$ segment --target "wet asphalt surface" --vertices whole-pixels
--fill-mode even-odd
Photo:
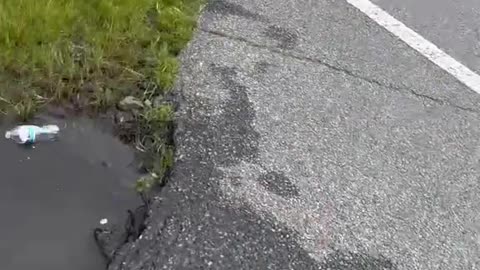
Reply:
[[[182,56],[183,66],[177,87],[178,127],[176,132],[177,162],[170,181],[158,196],[142,238],[121,250],[109,269],[330,269],[334,270],[411,269],[480,269],[479,185],[480,167],[480,96],[437,67],[344,1],[312,1],[268,0],[210,1],[201,18],[198,33]],[[395,15],[416,18],[404,22],[436,43],[446,33],[440,46],[461,61],[472,58],[454,42],[466,43],[464,33],[455,28],[476,28],[474,15],[480,11],[474,1],[380,1],[374,1]],[[447,28],[431,22],[427,13],[451,18]],[[475,71],[478,67],[473,60],[467,63]]]
[[[121,247],[108,270],[196,269],[316,269],[349,270],[404,269],[480,269],[480,251],[480,183],[480,96],[431,63],[344,1],[330,0],[319,1],[259,0],[228,1],[210,1],[201,18],[198,32],[182,56],[182,68],[177,87],[176,165],[167,184],[154,198],[145,231],[138,240]],[[26,242],[48,234],[51,239],[77,240],[85,245],[68,246],[74,251],[60,258],[78,259],[79,270],[86,262],[74,256],[76,248],[92,255],[92,263],[96,262],[91,239],[49,220],[61,220],[50,200],[69,202],[76,213],[66,223],[94,227],[106,211],[129,208],[128,200],[114,204],[116,196],[100,188],[89,193],[100,192],[106,210],[82,211],[84,205],[96,204],[83,196],[52,192],[59,185],[66,190],[87,191],[98,180],[88,177],[88,185],[76,186],[88,171],[95,172],[106,186],[128,186],[128,171],[123,171],[129,157],[113,163],[110,171],[99,165],[109,151],[82,135],[72,135],[72,140],[34,148],[31,160],[44,159],[27,170],[20,163],[27,153],[4,141],[1,147],[17,157],[2,156],[5,167],[17,177],[16,185],[2,184],[2,200],[12,198],[11,203],[2,205],[10,214],[8,220],[27,219],[28,231],[11,222],[2,225],[12,239],[1,247],[12,253],[2,252],[13,269],[26,261],[14,256],[29,254],[32,261],[50,258],[34,251]],[[476,59],[469,53],[475,43],[469,32],[475,32],[479,9],[475,1],[403,1],[377,0],[376,3],[474,70],[478,70]],[[59,163],[79,171],[73,174],[56,170],[44,160],[55,154]],[[38,173],[51,174],[51,186],[27,186]],[[14,199],[12,189],[36,199],[27,206]],[[45,204],[46,218],[33,209]],[[61,185],[71,175],[74,188]],[[24,214],[10,207],[15,201]],[[128,156],[116,152],[111,159]],[[40,198],[40,189],[51,192]],[[56,247],[51,253],[68,250]],[[85,139],[81,147],[75,141]],[[112,143],[114,149],[126,149]]]
[[[8,270],[40,269],[51,270],[100,270],[105,269],[105,262],[93,240],[92,231],[95,227],[101,227],[99,221],[106,217],[110,223],[123,222],[127,209],[136,207],[139,203],[132,186],[136,178],[136,174],[130,165],[134,158],[131,150],[113,137],[99,125],[89,120],[81,119],[66,121],[51,119],[41,119],[38,123],[58,123],[61,129],[59,141],[39,143],[33,148],[23,147],[3,138],[4,131],[13,125],[3,125],[1,131],[0,147],[1,151],[0,160],[1,175],[0,188],[0,212],[2,216],[0,226],[1,235],[0,254],[1,269]]]

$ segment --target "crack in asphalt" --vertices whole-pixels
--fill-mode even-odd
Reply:
[[[416,90],[402,86],[395,85],[391,83],[381,81],[377,79],[364,76],[358,74],[353,71],[335,64],[329,63],[317,58],[301,55],[271,46],[259,43],[243,37],[232,35],[219,31],[202,28],[198,28],[200,31],[217,36],[245,43],[256,48],[266,49],[274,53],[281,54],[281,55],[299,60],[306,61],[324,66],[330,69],[364,81],[381,87],[393,90],[403,93],[408,93],[417,98],[423,100],[427,100],[443,106],[448,106],[463,111],[476,114],[480,113],[479,111],[471,108],[462,106],[447,100],[442,99],[425,94],[423,94]]]

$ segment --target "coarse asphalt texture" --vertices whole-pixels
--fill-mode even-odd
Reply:
[[[178,122],[175,136],[177,161],[169,182],[155,198],[146,230],[138,240],[123,247],[109,266],[110,270],[183,269],[330,269],[334,270],[417,269],[480,269],[480,191],[479,96],[344,1],[324,0],[319,1],[259,0],[228,1],[211,0],[201,16],[197,34],[182,56],[182,70],[177,84]],[[424,23],[411,26],[430,33]],[[387,8],[394,1],[374,1]],[[474,70],[478,68],[473,60],[467,64]],[[445,51],[457,49],[445,43]],[[411,8],[413,1],[407,1],[406,9]],[[458,55],[466,53],[460,49]]]

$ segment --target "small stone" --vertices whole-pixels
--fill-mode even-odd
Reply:
[[[104,219],[101,219],[100,222],[101,225],[104,225],[108,223],[108,221],[105,217]]]
[[[142,102],[138,99],[132,96],[128,96],[119,102],[118,106],[120,110],[127,111],[138,110],[143,108],[144,106]]]
[[[152,102],[149,100],[145,100],[144,102],[145,106],[150,107],[152,106]]]

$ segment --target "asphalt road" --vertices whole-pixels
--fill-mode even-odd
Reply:
[[[200,29],[184,55],[181,75],[177,87],[178,98],[177,163],[169,183],[158,196],[145,232],[137,242],[124,247],[118,254],[110,269],[379,269],[480,269],[480,183],[480,108],[480,96],[344,1],[249,0],[230,2],[210,1],[200,21]],[[377,3],[473,70],[480,68],[473,53],[479,8],[473,1],[385,1]]]
[[[399,1],[391,0],[376,0],[374,2],[390,13],[390,14],[404,23],[441,48],[446,52],[460,61],[476,72],[480,72],[480,2],[473,0],[424,0],[420,1],[410,0]]]

